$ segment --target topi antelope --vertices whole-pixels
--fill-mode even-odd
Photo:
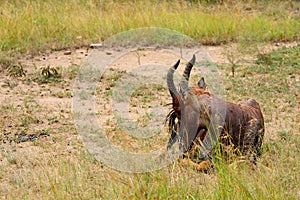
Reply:
[[[188,84],[191,70],[195,62],[195,55],[187,65],[183,74],[183,79],[179,82],[180,90],[176,89],[173,78],[174,72],[179,67],[180,60],[172,67],[168,70],[167,77],[167,85],[172,98],[172,109],[168,115],[167,120],[171,134],[168,144],[167,149],[170,149],[175,142],[179,140],[179,147],[183,154],[187,153],[195,143],[200,145],[198,156],[198,160],[208,160],[209,153],[218,141],[222,144],[227,145],[232,144],[234,148],[238,150],[244,155],[252,154],[254,164],[256,161],[256,156],[260,155],[260,151],[264,134],[264,119],[259,105],[253,98],[245,102],[234,103],[228,102],[206,91],[206,85],[203,76],[200,80],[197,87],[189,87]]]

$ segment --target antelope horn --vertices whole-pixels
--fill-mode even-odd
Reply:
[[[175,65],[168,70],[167,77],[167,85],[170,93],[172,97],[173,98],[177,98],[179,95],[178,91],[176,89],[173,78],[174,76],[174,71],[178,68],[180,61],[181,60],[178,60]]]
[[[193,55],[192,59],[188,62],[184,71],[183,76],[187,82],[188,81],[189,81],[190,74],[191,70],[195,63],[196,57],[195,59],[195,55]]]
[[[191,71],[195,63],[196,58],[194,54],[192,58],[189,62],[188,62],[183,73],[183,77],[180,83],[180,93],[184,94],[185,92],[188,87],[188,83],[190,76]]]

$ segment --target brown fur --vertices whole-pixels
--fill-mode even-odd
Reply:
[[[211,130],[210,134],[216,134],[217,138],[213,140],[219,140],[222,144],[227,145],[231,144],[243,154],[250,154],[254,155],[254,163],[256,159],[256,155],[260,155],[260,150],[264,134],[264,121],[260,106],[253,98],[245,102],[233,103],[225,101],[216,96],[212,95],[203,88],[198,87],[188,88],[183,93],[179,93],[175,88],[172,82],[174,69],[173,71],[169,71],[167,79],[169,88],[172,98],[173,106],[172,117],[173,123],[168,123],[171,124],[172,133],[177,132],[179,136],[181,148],[184,152],[189,151],[193,145],[198,144],[209,152],[213,148],[213,144],[208,146],[210,139],[208,135],[208,130]],[[219,108],[224,109],[220,115],[222,119],[222,123],[218,124],[218,123],[213,124],[216,128],[217,131],[213,131],[211,120],[215,114],[220,114],[215,110]],[[172,68],[176,69],[179,63],[179,62]],[[174,117],[175,117],[179,120],[176,124]]]

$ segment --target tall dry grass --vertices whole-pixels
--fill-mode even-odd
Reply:
[[[94,0],[84,1],[78,0],[60,1],[56,0],[52,1],[45,0],[23,1],[9,1],[5,0],[0,2],[1,11],[0,30],[0,51],[8,50],[19,51],[36,51],[48,49],[57,49],[87,45],[93,42],[99,42],[117,33],[131,29],[143,27],[161,27],[175,30],[194,38],[204,44],[218,44],[233,41],[249,40],[252,41],[275,41],[299,39],[300,21],[299,9],[300,5],[298,1],[268,1],[250,2],[239,1],[209,4],[204,1],[162,1],[112,1],[108,0],[100,1]]]

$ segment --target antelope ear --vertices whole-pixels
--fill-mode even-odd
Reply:
[[[198,87],[202,89],[206,89],[206,84],[204,78],[205,77],[201,77],[201,78],[198,82]]]

